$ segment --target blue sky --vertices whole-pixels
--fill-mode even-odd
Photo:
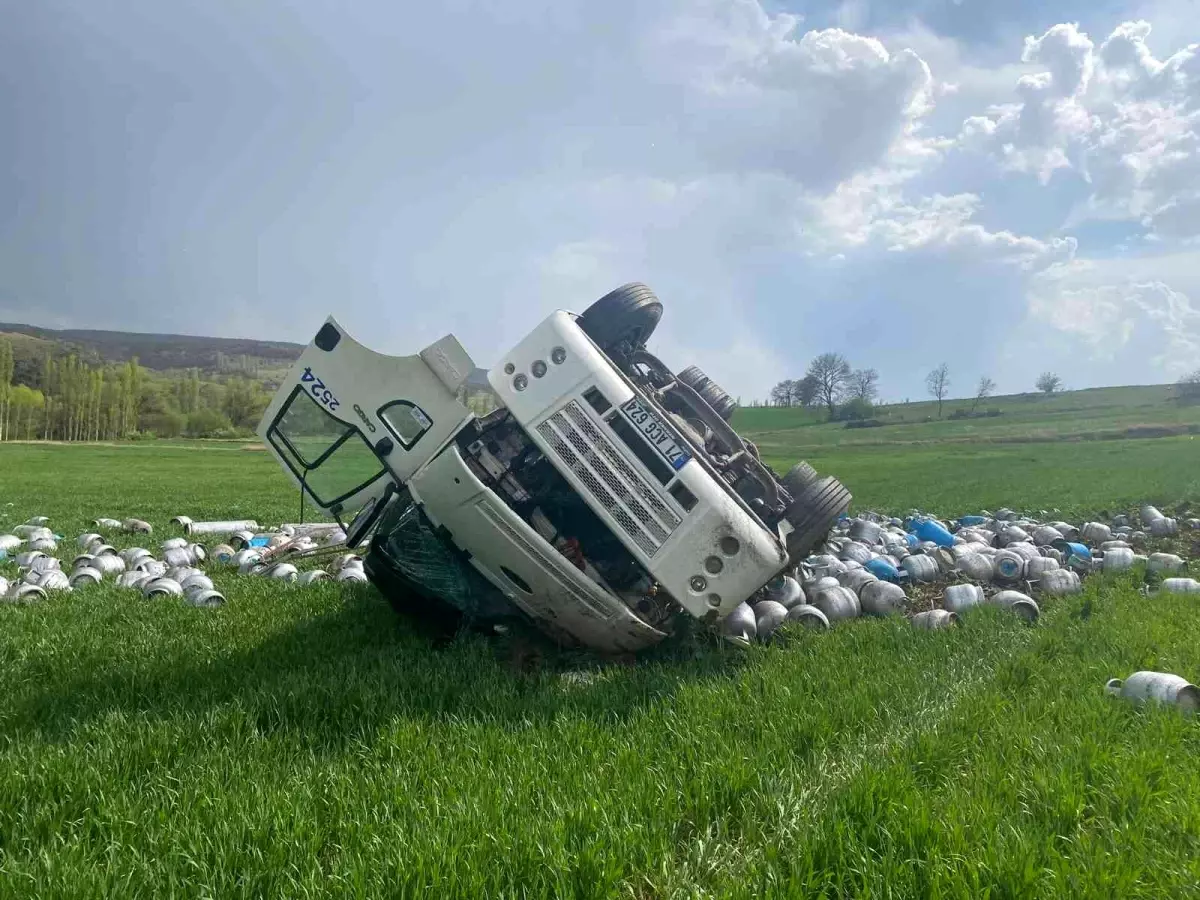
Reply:
[[[799,376],[812,355],[832,349],[879,371],[887,398],[922,397],[924,374],[945,360],[958,394],[988,374],[1003,391],[1029,390],[1041,370],[1055,369],[1071,387],[1169,381],[1200,366],[1200,45],[1196,0],[1043,4],[984,0],[804,4],[741,0],[449,0],[443,3],[199,0],[5,0],[0,52],[0,321],[308,341],[328,312],[381,352],[410,353],[452,330],[485,368],[553,308],[580,309],[623,281],[647,281],[667,306],[654,346],[677,369],[695,362],[742,399],[764,396],[778,378]]]

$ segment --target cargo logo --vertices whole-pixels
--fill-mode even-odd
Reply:
[[[363,409],[357,404],[353,404],[353,409],[370,433],[375,434],[377,429],[365,413]]]
[[[340,403],[332,394],[321,379],[314,375],[310,367],[306,367],[301,378],[301,383],[309,385],[310,392],[317,401],[332,411],[337,409]]]

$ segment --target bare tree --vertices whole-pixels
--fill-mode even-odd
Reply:
[[[851,373],[850,365],[842,355],[836,353],[828,352],[820,355],[811,362],[805,377],[813,380],[816,388],[815,394],[817,402],[826,407],[831,419],[836,411],[836,405],[843,398]]]
[[[1052,372],[1047,371],[1040,375],[1035,384],[1038,389],[1047,395],[1051,395],[1062,387],[1062,379]]]
[[[810,375],[806,375],[805,377],[794,382],[796,393],[796,401],[801,407],[810,408],[817,402],[818,386],[816,379]]]
[[[777,406],[791,407],[796,404],[797,394],[796,390],[798,382],[794,380],[783,380],[773,387],[771,391],[770,398],[773,404]]]
[[[770,395],[771,403],[776,406],[789,407],[811,407],[817,399],[818,389],[817,381],[810,375],[802,379],[784,380],[775,385],[772,389]]]
[[[947,364],[943,363],[926,377],[926,385],[929,392],[938,402],[938,418],[942,418],[942,409],[944,400],[948,392],[950,381]]]
[[[974,412],[980,401],[990,396],[995,391],[995,383],[990,377],[984,376],[980,378],[972,408]]]
[[[1189,403],[1193,403],[1200,402],[1200,368],[1198,370],[1183,376],[1177,381],[1177,394],[1180,400]]]
[[[872,368],[853,371],[850,376],[848,392],[852,397],[870,402],[874,402],[880,392],[878,384],[879,378],[878,372]]]

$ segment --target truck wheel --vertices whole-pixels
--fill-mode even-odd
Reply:
[[[614,350],[623,344],[633,348],[643,347],[654,331],[662,315],[663,305],[650,288],[644,284],[633,282],[620,287],[598,299],[581,314],[578,323],[584,332],[604,351]]]
[[[697,366],[693,365],[678,373],[677,377],[679,381],[695,390],[699,392],[710,383],[710,379]]]
[[[693,365],[685,369],[677,375],[679,381],[695,390],[705,401],[723,420],[728,421],[732,416],[737,407],[736,401],[706,375],[698,367]]]
[[[795,565],[807,557],[819,543],[825,539],[842,514],[848,510],[852,495],[838,479],[827,476],[809,482],[785,512],[785,517],[795,530],[788,537],[787,543],[790,562]]]
[[[737,407],[736,401],[715,383],[710,381],[700,393],[702,398],[714,409],[723,420],[729,421]]]
[[[800,461],[780,480],[791,497],[798,499],[808,484],[817,479],[819,473],[806,461]]]

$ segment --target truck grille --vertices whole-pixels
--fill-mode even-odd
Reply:
[[[679,525],[681,521],[624,458],[589,418],[578,403],[573,400],[537,429],[559,457],[587,487],[589,491],[637,545],[648,555],[653,556]]]

